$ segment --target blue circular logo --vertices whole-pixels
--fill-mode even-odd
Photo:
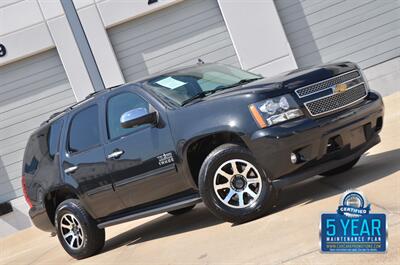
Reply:
[[[359,217],[361,216],[369,213],[370,207],[365,196],[360,192],[359,191],[349,190],[344,193],[341,197],[337,213],[344,215],[348,217]]]

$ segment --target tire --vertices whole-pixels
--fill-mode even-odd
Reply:
[[[242,223],[264,216],[271,210],[275,200],[275,193],[272,184],[264,170],[260,167],[248,149],[238,145],[232,144],[223,144],[212,151],[206,158],[201,167],[199,175],[199,188],[200,194],[204,203],[214,215],[223,220],[233,223]],[[236,165],[237,170],[233,171],[233,165]],[[248,189],[252,191],[252,193]]]
[[[322,173],[320,175],[328,177],[329,176],[331,176],[339,174],[349,170],[358,162],[361,157],[362,156],[360,156],[355,159],[349,162],[348,163],[333,169]]]
[[[57,207],[55,221],[58,239],[66,252],[75,259],[84,259],[100,252],[104,245],[105,241],[105,233],[104,229],[99,229],[95,221],[82,206],[79,200],[73,199],[69,199],[64,201]],[[72,235],[66,236],[70,231]],[[76,239],[72,243],[74,236]]]
[[[193,206],[190,206],[183,208],[175,210],[168,212],[170,214],[175,216],[184,214],[192,210],[195,206],[196,205],[191,205]]]

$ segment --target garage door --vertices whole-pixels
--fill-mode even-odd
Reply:
[[[217,62],[239,66],[238,60],[218,5],[217,0],[185,0],[185,1],[149,15],[133,20],[109,29],[108,33],[126,81],[132,81],[171,67],[191,65],[195,64],[199,58],[206,62]]]
[[[22,195],[20,184],[20,179],[22,167],[21,163],[25,145],[30,133],[44,121],[53,113],[66,107],[76,101],[73,93],[56,50],[51,50],[5,66],[0,66],[0,202],[13,199]]]
[[[347,60],[357,62],[364,69],[396,57],[400,56],[400,0],[354,0],[350,1],[336,0],[325,1],[317,0],[275,0],[278,11],[298,65],[303,67],[332,61]]]

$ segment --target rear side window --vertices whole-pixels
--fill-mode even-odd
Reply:
[[[61,132],[63,124],[63,121],[64,120],[60,119],[51,124],[50,129],[48,136],[48,141],[49,155],[52,159],[57,152],[58,152],[58,148],[60,139]]]
[[[68,141],[68,148],[70,152],[78,152],[86,150],[91,148],[100,144],[99,126],[98,111],[98,107],[96,104],[77,113],[73,118],[70,125]]]

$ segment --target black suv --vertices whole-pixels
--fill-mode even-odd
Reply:
[[[214,64],[205,64],[163,73],[137,82],[98,92],[60,113],[54,114],[31,135],[24,154],[22,183],[25,196],[30,208],[30,216],[37,227],[45,231],[56,232],[64,249],[75,258],[85,258],[102,250],[105,238],[104,227],[163,212],[175,215],[187,212],[202,201],[216,216],[230,222],[241,223],[265,215],[277,199],[276,192],[285,186],[318,174],[333,175],[349,169],[356,164],[362,154],[380,141],[379,134],[383,121],[383,103],[379,94],[370,90],[359,68],[354,63],[344,62],[292,71],[269,79],[232,67]]]

